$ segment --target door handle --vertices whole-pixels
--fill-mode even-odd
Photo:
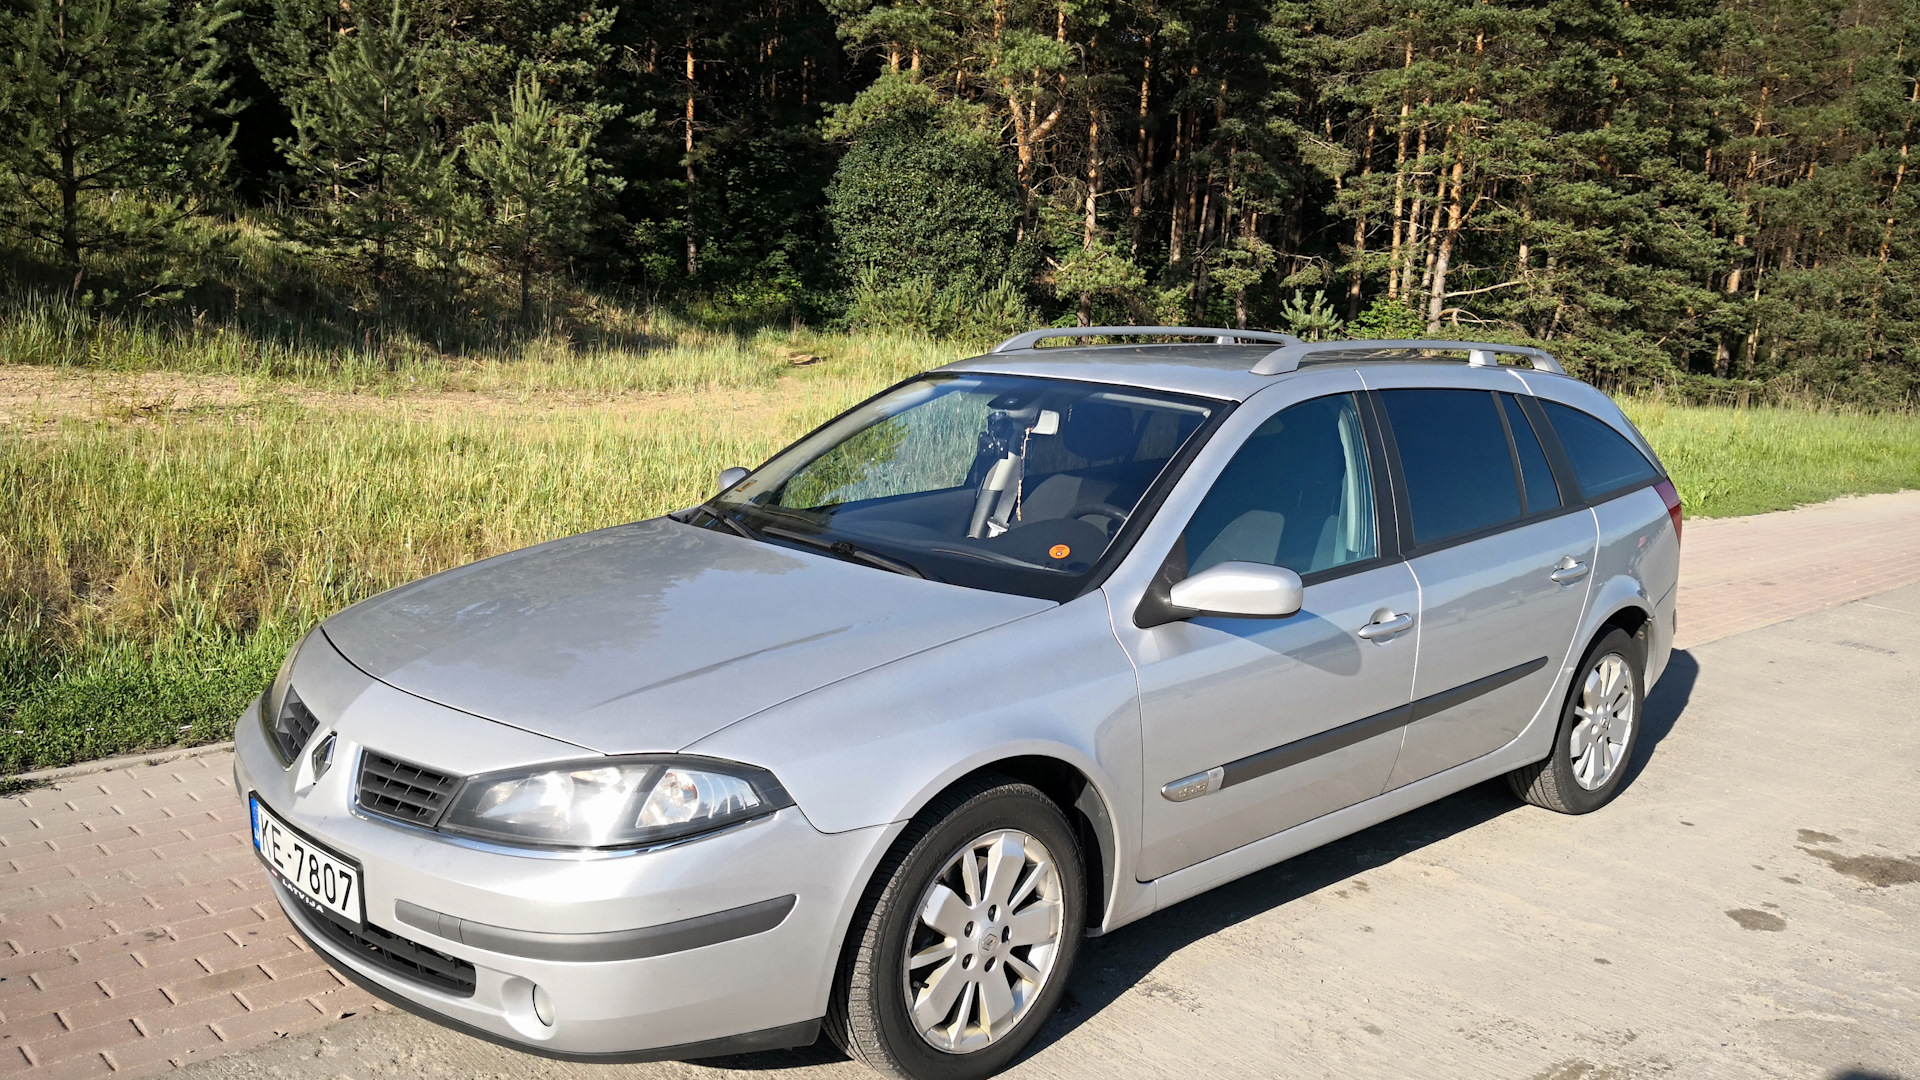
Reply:
[[[1385,609],[1375,614],[1373,621],[1361,627],[1356,633],[1363,639],[1383,641],[1402,633],[1413,625],[1414,620],[1412,615],[1403,613],[1396,615]]]
[[[1571,556],[1566,556],[1561,559],[1550,575],[1551,579],[1558,584],[1568,584],[1579,580],[1584,577],[1591,571],[1588,563],[1577,561]]]

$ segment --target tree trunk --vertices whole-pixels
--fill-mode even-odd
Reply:
[[[63,255],[67,268],[73,271],[76,291],[80,280],[80,267],[81,251],[77,210],[79,186],[76,157],[71,141],[63,135],[61,142],[61,168],[60,191],[62,207],[61,242]]]
[[[1187,214],[1191,212],[1190,186],[1191,182],[1190,169],[1182,170],[1189,156],[1185,153],[1188,125],[1186,110],[1176,113],[1173,158],[1170,168],[1169,201],[1170,205],[1169,268],[1181,267],[1184,256],[1184,226]]]
[[[1419,171],[1425,161],[1428,137],[1428,125],[1423,120],[1419,127],[1413,174],[1414,195],[1408,219],[1405,261],[1401,276],[1401,294],[1411,306],[1415,291],[1414,268],[1420,254],[1421,221],[1424,211],[1424,185]],[[1423,103],[1423,108],[1432,104],[1430,95]]]
[[[1148,126],[1152,64],[1153,37],[1149,34],[1143,39],[1144,52],[1137,117],[1137,132],[1130,213],[1130,254],[1137,259],[1139,254],[1144,216],[1144,203],[1150,172],[1150,155],[1148,140]]]
[[[534,250],[529,247],[523,250],[519,270],[519,285],[520,319],[524,325],[530,321],[530,280],[533,266]]]
[[[1403,220],[1407,154],[1409,138],[1410,95],[1403,91],[1397,131],[1393,212],[1389,269],[1388,298],[1397,300],[1401,294],[1402,278],[1402,247],[1404,236],[1404,224]],[[1410,40],[1406,46],[1404,67],[1410,69],[1413,56],[1413,45]]]
[[[1439,333],[1446,294],[1446,280],[1452,251],[1463,224],[1464,150],[1456,152],[1452,173],[1451,195],[1449,199],[1447,228],[1438,246],[1428,301],[1428,334]]]
[[[1095,246],[1098,228],[1097,205],[1102,166],[1100,143],[1100,113],[1097,105],[1089,105],[1087,191],[1084,210],[1083,250],[1091,252]],[[1078,319],[1081,326],[1091,325],[1092,296],[1090,292],[1082,292],[1079,302]]]
[[[1898,164],[1889,194],[1888,204],[1891,211],[1895,206],[1908,166],[1913,123],[1910,118],[1904,128]],[[1889,261],[1893,236],[1897,219],[1896,214],[1890,213],[1886,220],[1878,258],[1883,266]],[[1916,78],[1909,99],[1910,104],[1920,103],[1920,78]]]
[[[685,103],[685,135],[684,139],[686,195],[685,200],[685,226],[686,272],[690,279],[698,275],[697,249],[698,245],[694,220],[696,177],[693,155],[695,147],[694,129],[696,114],[696,63],[693,39],[689,37],[686,44],[685,55],[686,96]]]
[[[1356,215],[1353,260],[1348,287],[1347,316],[1349,320],[1358,316],[1362,297],[1366,244],[1367,215],[1362,207]],[[1369,116],[1367,131],[1362,154],[1363,162],[1361,174],[1362,184],[1362,199],[1366,197],[1365,181],[1371,174],[1371,157],[1378,116],[1376,112]]]

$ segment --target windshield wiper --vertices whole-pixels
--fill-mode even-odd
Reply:
[[[764,534],[805,544],[827,552],[848,561],[855,561],[915,578],[926,579],[926,575],[909,563],[865,549],[844,540],[827,540],[811,534],[774,525],[764,525],[760,531]]]
[[[764,542],[764,537],[741,521],[710,504],[703,504],[701,509],[739,535],[752,540]]]

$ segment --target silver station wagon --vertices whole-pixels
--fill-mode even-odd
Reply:
[[[1641,727],[1643,697],[1671,653],[1681,521],[1679,501],[1650,447],[1608,398],[1535,349],[1459,341],[1301,342],[1285,335],[1179,326],[1036,331],[879,393],[750,472],[731,468],[703,506],[516,551],[391,590],[334,615],[305,637],[237,733],[236,775],[258,848],[292,923],[340,971],[391,1002],[478,1037],[586,1062],[685,1059],[832,1041],[875,1070],[925,1080],[989,1075],[1017,1056],[1060,1002],[1081,940],[1472,785],[1505,775],[1519,798],[1564,813],[1597,810],[1621,789]],[[1039,346],[1088,336],[1164,343]]]

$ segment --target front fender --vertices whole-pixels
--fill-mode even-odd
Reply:
[[[727,727],[687,747],[687,751],[760,765],[773,771],[817,829],[836,832],[908,820],[947,786],[981,767],[1012,757],[1039,756],[1066,762],[1088,778],[1112,818],[1115,879],[1124,880],[1137,844],[1140,773],[1137,689],[1133,668],[1111,632],[1104,596],[1097,594],[887,664],[806,694]]]

